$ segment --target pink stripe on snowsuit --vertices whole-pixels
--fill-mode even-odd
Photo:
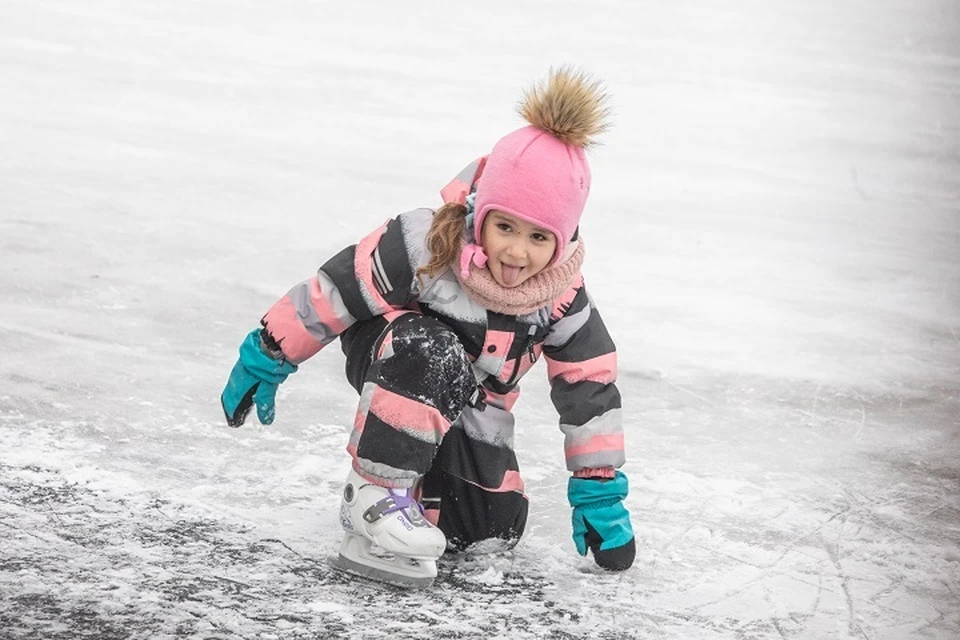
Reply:
[[[332,290],[330,296],[324,293],[320,280],[327,282],[325,275],[321,274],[296,286],[268,310],[262,321],[279,343],[286,358],[295,363],[300,363],[311,357],[346,329],[353,319]]]
[[[518,399],[520,394],[518,389],[514,389],[507,394],[499,394],[490,390],[485,390],[486,399],[486,403],[504,410],[510,412]]]
[[[523,480],[519,471],[507,470],[504,474],[502,483],[496,487],[487,487],[475,482],[470,483],[485,490],[497,493],[514,492],[523,494],[525,489],[525,485]]]
[[[381,387],[376,387],[370,402],[369,411],[398,430],[406,432],[421,440],[438,443],[450,427],[450,422],[445,419],[437,409],[413,399],[408,398]]]
[[[624,447],[624,437],[621,432],[620,434],[608,434],[596,435],[592,437],[584,443],[565,449],[565,454],[568,459],[573,457],[591,454],[595,454],[606,451],[622,451]]]
[[[547,357],[548,369],[548,379],[552,380],[559,377],[568,382],[590,381],[605,384],[609,384],[615,382],[617,374],[617,357],[615,352],[579,362],[561,362]]]
[[[373,256],[378,243],[386,228],[385,224],[360,240],[356,248],[354,264],[355,274],[363,292],[368,297],[366,301],[371,312],[375,315],[382,315],[394,309],[382,296],[374,280],[373,269]]]
[[[269,329],[271,334],[279,343],[285,357],[295,364],[301,363],[319,352],[323,345],[309,333],[300,319],[292,301],[289,296],[284,296],[268,310],[262,321]]]

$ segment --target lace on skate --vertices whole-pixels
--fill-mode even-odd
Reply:
[[[417,520],[423,517],[423,507],[405,491],[404,493],[395,493],[393,489],[387,489],[390,495],[382,499],[370,507],[362,514],[365,521],[372,524],[383,517],[400,510],[410,522],[416,524]],[[410,517],[414,511],[413,507],[420,518]]]

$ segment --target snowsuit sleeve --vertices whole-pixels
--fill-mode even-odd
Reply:
[[[578,278],[554,306],[551,317],[552,327],[543,347],[551,388],[551,398],[560,415],[560,427],[565,436],[564,447],[567,469],[573,472],[589,469],[619,468],[625,461],[620,394],[615,384],[617,373],[616,348],[598,312],[584,287],[582,277]]]
[[[415,299],[415,270],[424,252],[421,232],[428,225],[433,211],[422,209],[407,213],[390,220],[354,245],[345,248],[321,266],[316,276],[296,285],[267,311],[261,322],[290,362],[298,364],[310,358],[355,323],[404,308]]]

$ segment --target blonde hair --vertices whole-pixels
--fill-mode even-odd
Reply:
[[[428,263],[415,271],[418,279],[425,275],[429,277],[435,277],[455,262],[460,250],[468,212],[467,208],[464,204],[456,203],[446,203],[437,210],[434,215],[425,239],[431,257]]]

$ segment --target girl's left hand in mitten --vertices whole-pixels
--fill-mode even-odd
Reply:
[[[622,502],[628,492],[627,477],[618,470],[613,478],[570,478],[568,485],[568,498],[573,510],[573,538],[580,555],[585,556],[588,548],[592,551],[595,562],[602,568],[617,571],[627,570],[632,564],[636,553],[635,540],[628,512]]]

